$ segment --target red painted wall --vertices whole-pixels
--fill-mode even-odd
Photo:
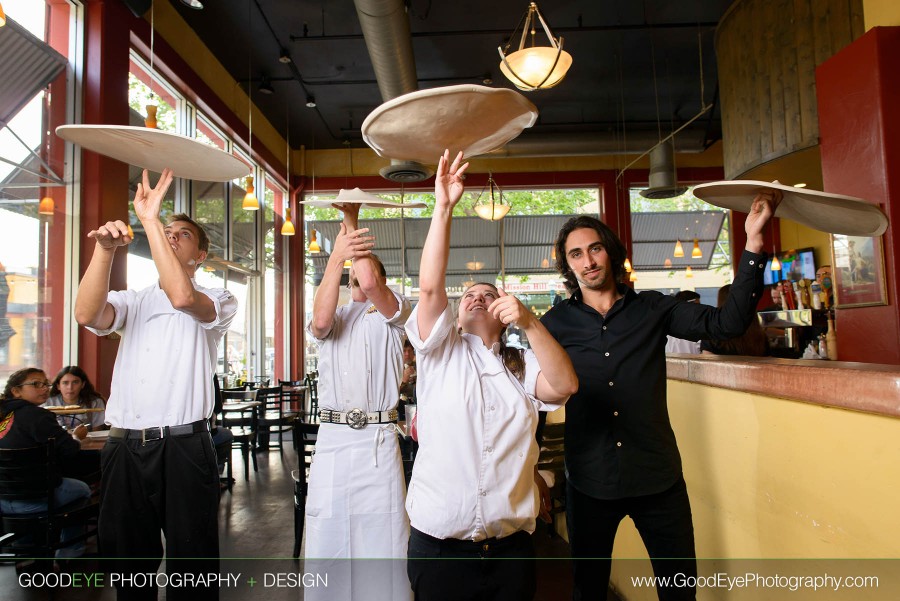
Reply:
[[[900,80],[897,69],[900,58],[900,27],[878,27],[871,30],[817,68],[816,74],[823,180],[826,191],[859,197],[881,206],[893,225],[900,219],[900,113],[897,100],[900,96]],[[888,306],[836,309],[836,321],[839,360],[900,365],[900,317],[897,310],[900,288],[896,268],[900,254],[894,235],[895,229],[892,224],[883,236]]]

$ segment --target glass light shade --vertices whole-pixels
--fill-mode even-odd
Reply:
[[[497,221],[506,216],[510,209],[510,206],[505,204],[483,204],[473,207],[480,218],[491,221]]]
[[[146,105],[147,116],[145,119],[145,126],[148,128],[154,129],[158,128],[157,114],[158,106],[154,105]]]
[[[316,253],[321,252],[321,248],[317,242],[316,234],[316,230],[312,229],[311,232],[310,243],[308,249],[310,253]]]
[[[624,267],[627,273],[632,273],[632,265],[629,259],[626,256],[624,263]]]
[[[348,259],[344,261],[343,266],[344,269],[350,269],[352,265],[352,261],[349,259]]]
[[[482,269],[484,265],[483,262],[474,260],[466,263],[467,269],[471,271],[478,271]]]
[[[664,266],[668,268],[672,267],[672,263],[671,259],[667,258],[666,258],[664,262]]]
[[[38,211],[39,215],[46,215],[51,216],[54,214],[55,206],[54,200],[48,196],[42,199],[39,204]]]
[[[295,235],[295,228],[291,220],[289,218],[284,221],[281,231],[281,235],[286,236],[291,236]]]
[[[500,62],[500,70],[518,89],[529,91],[553,87],[563,80],[572,63],[572,57],[568,52],[548,46],[536,46],[516,51],[507,55],[505,61]]]
[[[695,238],[693,248],[691,254],[692,258],[702,258],[702,253],[701,249],[699,245],[698,239]]]
[[[677,239],[673,254],[673,256],[677,258],[684,257],[684,252],[682,244],[679,239],[678,241]]]
[[[549,268],[549,260],[546,258],[544,258],[541,263],[541,268],[545,269]]]
[[[242,210],[259,210],[259,203],[257,198],[255,195],[255,190],[253,184],[253,177],[247,177],[247,184],[246,193],[242,203]]]
[[[6,17],[2,7],[2,5],[0,5],[0,27],[4,26],[6,23]]]
[[[685,272],[685,277],[688,278],[692,278],[693,276],[692,268],[689,266],[687,266]]]
[[[782,268],[782,266],[777,256],[778,255],[773,255],[770,268],[771,271],[780,271]]]
[[[631,271],[630,273],[629,280],[631,282],[636,282],[637,280],[638,279],[635,271]]]

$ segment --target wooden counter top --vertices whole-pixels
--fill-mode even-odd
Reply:
[[[676,354],[669,354],[667,358],[667,377],[671,379],[822,405],[896,417],[900,417],[900,367],[891,365],[830,361],[803,360]]]

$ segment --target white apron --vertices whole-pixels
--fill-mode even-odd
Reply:
[[[409,523],[404,507],[406,490],[397,434],[392,424],[371,424],[359,431],[342,424],[321,424],[310,471],[305,527],[305,572],[327,576],[329,585],[304,589],[304,599],[387,601],[411,599],[412,595],[406,571],[406,559],[409,536]]]

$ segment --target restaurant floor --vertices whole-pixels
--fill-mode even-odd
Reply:
[[[283,457],[276,449],[257,454],[259,472],[250,471],[250,482],[243,480],[243,466],[239,451],[234,453],[234,474],[237,480],[231,490],[222,492],[219,513],[221,555],[224,559],[221,567],[222,573],[243,574],[238,587],[221,589],[220,600],[265,599],[269,601],[303,599],[302,587],[266,587],[264,582],[258,582],[253,589],[247,587],[248,573],[261,580],[264,573],[303,573],[302,561],[291,559],[293,543],[293,483],[291,472],[297,465],[297,457],[286,439]],[[534,537],[538,558],[538,588],[535,601],[563,601],[571,598],[572,577],[567,544],[561,537],[549,534],[546,528],[540,526]],[[18,579],[13,565],[0,565],[0,598],[4,601],[30,601],[56,599],[68,601],[103,601],[116,599],[115,590],[108,586],[99,590],[88,587],[52,589],[23,586]],[[103,572],[102,559],[84,558],[72,563],[67,570],[71,573]],[[610,591],[608,601],[619,601]],[[95,545],[90,543],[87,551],[95,551]],[[165,599],[165,591],[160,590],[160,599]]]

